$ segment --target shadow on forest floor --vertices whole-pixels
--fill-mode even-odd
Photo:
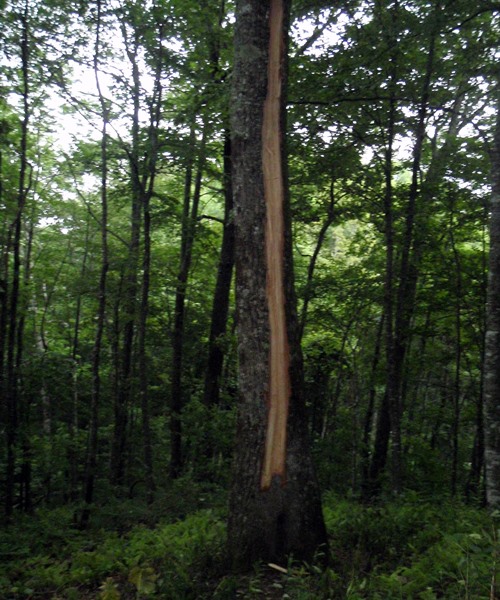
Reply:
[[[449,599],[492,600],[491,587],[496,577],[498,547],[496,528],[486,511],[461,504],[449,499],[423,499],[414,494],[376,506],[367,506],[329,494],[325,495],[324,510],[330,537],[331,562],[327,569],[314,564],[256,565],[252,573],[242,576],[228,574],[225,565],[225,496],[222,491],[185,481],[161,494],[162,500],[149,507],[138,500],[112,501],[95,511],[90,529],[82,532],[72,525],[75,507],[39,510],[35,517],[22,516],[0,531],[0,599],[85,599],[116,600],[154,598],[187,600],[252,598],[309,600],[322,599],[402,599]]]

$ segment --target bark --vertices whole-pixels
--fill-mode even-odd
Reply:
[[[302,360],[294,289],[285,156],[283,147],[286,52],[286,35],[290,3],[280,0],[239,0],[236,9],[235,51],[232,104],[233,179],[235,208],[236,278],[239,355],[239,407],[237,440],[230,502],[228,548],[233,568],[246,569],[256,560],[284,561],[291,554],[300,559],[311,559],[318,547],[326,543],[326,535],[310,451],[303,395]]]
[[[500,508],[500,76],[497,82],[497,115],[496,128],[492,153],[492,189],[490,211],[490,237],[489,270],[487,297],[485,346],[484,367],[484,397],[485,462],[486,472],[486,499],[489,506],[493,508]]]

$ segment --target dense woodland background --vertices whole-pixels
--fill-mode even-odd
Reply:
[[[0,581],[13,597],[31,597],[38,589],[48,597],[97,597],[127,592],[168,598],[201,597],[217,588],[220,598],[237,597],[240,581],[196,588],[192,572],[161,579],[157,562],[169,552],[150,538],[151,557],[138,551],[122,573],[102,548],[96,553],[110,562],[72,580],[69,564],[56,585],[48,575],[14,586],[30,569],[11,566],[43,549],[14,544],[24,527],[32,541],[45,529],[62,527],[52,558],[61,552],[62,537],[77,549],[86,528],[117,530],[82,552],[90,553],[136,525],[188,517],[184,532],[168,530],[164,539],[193,535],[193,545],[208,548],[223,535],[219,517],[195,511],[207,503],[222,513],[229,481],[237,397],[236,330],[232,281],[233,245],[229,95],[231,83],[233,3],[180,0],[13,1],[0,3],[0,363],[1,415],[0,492],[7,521],[0,547],[11,565]],[[366,577],[381,555],[395,570],[398,558],[426,552],[435,541],[443,547],[419,567],[421,576],[453,553],[439,536],[446,527],[468,522],[457,543],[468,558],[478,553],[477,589],[472,587],[473,563],[468,563],[449,598],[495,598],[489,587],[496,560],[496,536],[480,507],[484,499],[483,365],[487,280],[491,153],[497,108],[499,4],[486,0],[349,1],[335,3],[295,0],[292,9],[287,135],[295,260],[310,435],[321,489],[327,494],[325,510],[339,564],[356,565],[360,573],[295,571],[290,597],[437,598],[453,585],[424,581],[418,589],[403,589],[417,578],[396,570],[381,583],[385,591],[370,591]],[[213,567],[178,544],[171,556],[190,556],[199,572]],[[376,504],[396,492],[401,504]],[[422,535],[422,518],[429,536],[418,543],[411,536]],[[56,595],[68,583],[74,595]],[[180,580],[185,587],[162,589]]]

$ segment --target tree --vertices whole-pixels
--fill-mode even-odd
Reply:
[[[308,440],[303,397],[303,380],[298,321],[295,304],[284,138],[284,106],[286,87],[286,57],[289,4],[288,0],[240,1],[236,4],[235,55],[232,98],[232,139],[235,218],[236,283],[239,348],[239,411],[236,450],[230,504],[228,542],[231,561],[235,568],[248,568],[254,560],[283,560],[291,554],[299,558],[311,558],[321,545],[326,545],[326,535]]]
[[[83,498],[86,506],[82,512],[80,523],[81,527],[86,527],[90,517],[90,507],[93,501],[97,465],[99,422],[99,409],[101,401],[101,374],[102,350],[107,300],[107,280],[109,267],[108,238],[108,144],[107,136],[108,120],[108,108],[102,92],[99,76],[99,54],[102,29],[102,3],[98,0],[97,4],[95,48],[93,65],[95,80],[100,102],[102,114],[102,128],[100,161],[101,173],[101,261],[98,290],[98,305],[95,337],[92,352],[92,377],[90,419]]]
[[[22,348],[22,339],[19,335],[21,318],[19,313],[21,301],[20,294],[22,286],[22,263],[21,246],[23,230],[23,218],[30,186],[31,186],[28,157],[28,137],[30,114],[29,43],[29,7],[26,1],[20,15],[21,27],[22,32],[20,42],[22,82],[21,87],[21,93],[23,108],[23,117],[21,123],[19,182],[17,197],[17,208],[14,219],[10,226],[9,237],[12,250],[12,278],[10,288],[6,361],[5,392],[7,411],[7,457],[5,510],[8,517],[12,514],[14,499],[14,481],[16,460],[15,453],[19,422],[19,375],[18,368],[21,362]]]
[[[485,438],[486,490],[487,501],[490,506],[498,508],[500,504],[500,78],[497,83],[497,117],[496,128],[492,153],[492,191],[490,211],[490,235],[489,276],[487,298],[487,308],[484,363],[484,416]]]

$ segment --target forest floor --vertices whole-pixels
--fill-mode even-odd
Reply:
[[[498,524],[485,510],[468,506],[446,497],[424,498],[409,492],[399,499],[369,506],[328,493],[324,496],[324,514],[330,536],[330,561],[328,569],[318,564],[305,564],[291,561],[286,565],[255,565],[251,573],[241,576],[228,573],[225,552],[226,497],[222,490],[183,479],[158,495],[158,500],[150,507],[140,498],[109,501],[94,510],[90,527],[84,532],[74,525],[78,507],[39,508],[34,516],[22,515],[0,530],[0,599],[118,600],[160,598],[167,600],[236,599],[287,599],[304,600],[329,599],[420,600],[445,599],[494,600],[500,596],[492,590],[496,584],[500,550],[498,542]]]

